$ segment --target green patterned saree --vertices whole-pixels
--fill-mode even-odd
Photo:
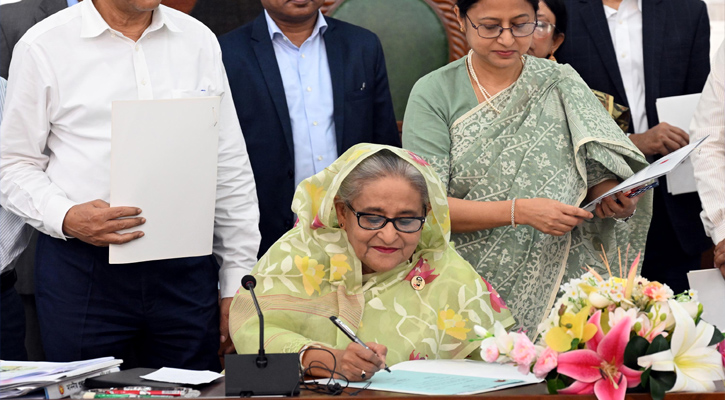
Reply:
[[[496,113],[486,102],[478,104],[468,77],[464,58],[423,77],[413,89],[406,112],[403,136],[404,147],[418,153],[435,167],[450,197],[476,201],[500,201],[521,198],[544,197],[572,205],[582,205],[590,187],[610,178],[625,179],[647,165],[643,156],[615,123],[579,76],[570,67],[526,56],[523,71],[516,82],[493,97],[491,101],[501,114]],[[631,243],[630,260],[644,247],[651,214],[651,192],[639,200],[636,216],[625,223],[596,217],[561,237],[544,234],[529,226],[507,226],[452,236],[457,250],[506,300],[519,326],[534,336],[538,326],[553,303],[562,282],[581,274],[586,264],[606,275],[600,256],[603,245],[610,260],[615,260],[619,248],[624,253]]]
[[[298,187],[291,207],[299,218],[298,224],[273,245],[254,268],[253,273],[258,282],[256,293],[265,317],[265,346],[268,352],[297,352],[306,346],[317,344],[339,349],[345,349],[351,341],[327,319],[332,315],[341,318],[364,341],[375,341],[388,347],[387,361],[389,365],[415,358],[464,358],[473,352],[479,343],[468,340],[476,337],[472,327],[477,324],[489,328],[497,320],[510,327],[514,322],[508,309],[491,285],[480,277],[472,267],[455,252],[450,243],[450,223],[446,194],[435,171],[422,159],[409,151],[385,146],[362,144],[350,149],[325,170],[304,181]],[[410,260],[387,272],[362,274],[362,266],[348,241],[346,232],[339,227],[334,207],[334,198],[343,180],[362,160],[383,149],[388,149],[414,166],[426,178],[431,208],[422,231],[419,243]],[[230,328],[237,351],[241,353],[256,353],[258,337],[258,320],[249,292],[242,290],[236,294],[231,307]],[[415,290],[410,282],[415,276],[420,276],[426,283],[421,290]]]

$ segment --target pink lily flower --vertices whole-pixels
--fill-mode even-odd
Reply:
[[[634,387],[640,384],[641,372],[629,368],[623,365],[624,351],[629,340],[629,335],[634,321],[628,315],[614,326],[601,340],[590,345],[587,341],[588,349],[576,350],[559,354],[557,372],[577,380],[567,388],[557,391],[561,394],[595,394],[599,400],[624,400],[627,387]],[[601,327],[597,318],[593,322],[601,333]]]

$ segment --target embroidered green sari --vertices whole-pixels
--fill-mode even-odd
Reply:
[[[403,132],[403,146],[422,156],[433,165],[444,183],[449,197],[478,201],[501,201],[516,198],[544,197],[572,205],[582,205],[589,188],[607,179],[625,179],[647,164],[644,157],[618,127],[586,85],[572,68],[525,55],[525,65],[518,80],[491,100],[500,112],[500,116],[486,103],[478,104],[466,71],[465,58],[454,62],[422,78],[414,87],[407,107]],[[544,234],[529,226],[506,227],[452,235],[457,250],[483,277],[494,285],[510,307],[519,326],[529,331],[532,337],[553,303],[561,283],[582,274],[587,264],[602,274],[607,274],[600,257],[602,245],[618,271],[617,250],[624,252],[631,243],[630,260],[644,247],[651,214],[651,192],[639,200],[636,216],[626,223],[596,217],[561,237]]]
[[[351,341],[327,319],[336,315],[353,329],[363,341],[375,341],[388,347],[387,365],[418,358],[458,359],[466,357],[478,347],[473,328],[476,324],[490,328],[497,319],[505,326],[512,326],[514,321],[508,309],[491,285],[480,277],[472,267],[455,252],[450,244],[450,222],[446,194],[435,171],[423,159],[408,151],[386,146],[362,144],[351,148],[328,168],[301,183],[297,189],[292,206],[299,219],[297,226],[280,238],[260,260],[252,272],[258,281],[256,293],[265,318],[265,347],[268,352],[297,352],[305,346],[316,344],[338,349],[345,349]],[[363,274],[361,263],[348,241],[346,232],[339,227],[334,207],[334,198],[343,180],[362,160],[383,149],[387,149],[408,162],[422,173],[427,183],[431,208],[424,225],[419,243],[410,260],[387,272]],[[230,311],[230,330],[238,353],[256,353],[258,340],[258,320],[249,292],[242,290],[235,295]],[[414,276],[421,276],[426,283],[422,290],[415,290],[410,283]]]

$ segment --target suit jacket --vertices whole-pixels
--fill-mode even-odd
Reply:
[[[13,48],[29,28],[49,16],[67,7],[67,0],[24,0],[19,2],[0,6],[0,76],[7,79]]]
[[[281,76],[264,14],[263,13],[252,22],[219,38],[223,59],[256,181],[260,207],[260,229],[262,237],[260,256],[280,237],[294,225],[295,221],[291,206],[294,193],[294,158],[292,129]],[[338,155],[357,143],[366,142],[401,146],[393,109],[382,48],[377,36],[368,30],[325,16],[328,26],[323,36],[325,43],[333,90],[334,118]]]
[[[645,83],[645,101],[647,118],[650,128],[659,123],[655,105],[656,98],[697,93],[701,93],[710,70],[709,51],[710,30],[706,4],[701,0],[642,0],[643,55]],[[615,102],[628,106],[625,92],[606,18],[601,0],[566,0],[569,19],[564,43],[556,55],[559,62],[570,64],[591,88],[612,94]],[[683,250],[691,255],[700,253],[711,246],[711,242],[706,236],[699,215],[701,208],[700,199],[696,193],[673,196],[667,193],[666,179],[660,178],[660,190],[667,212],[661,214],[656,211],[655,218],[669,217]]]

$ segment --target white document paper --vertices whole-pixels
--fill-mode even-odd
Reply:
[[[349,387],[364,388],[374,390],[423,395],[459,395],[481,393],[543,382],[532,374],[524,375],[518,372],[517,368],[512,365],[499,364],[470,360],[417,360],[402,362],[390,367],[392,372],[379,371],[367,382],[350,382]],[[327,383],[330,379],[322,379],[317,382]]]
[[[693,94],[656,99],[656,108],[660,122],[665,122],[673,126],[680,128],[689,134],[689,127],[701,95],[701,94]],[[694,176],[694,167],[689,157],[677,168],[667,175],[667,180],[668,192],[674,195],[685,193],[696,192],[696,188]]]
[[[616,193],[626,191],[643,185],[661,176],[669,173],[684,161],[707,137],[701,139],[665,156],[639,171],[632,176],[588,204],[582,208],[593,213],[596,204],[600,203],[603,199]]]
[[[211,371],[199,371],[164,367],[156,371],[146,375],[140,376],[141,378],[154,381],[170,383],[176,383],[184,385],[198,385],[210,383],[224,375]]]
[[[128,231],[142,230],[145,236],[121,245],[110,245],[109,263],[116,264],[206,255],[211,254],[212,250],[217,177],[218,133],[217,125],[219,112],[220,96],[165,100],[113,101],[111,175],[111,206],[131,206],[141,208],[147,223]]]
[[[725,313],[722,306],[725,305],[725,280],[718,268],[707,269],[691,271],[687,273],[690,288],[697,291],[698,299],[702,304],[704,309],[701,318],[721,330],[725,330]]]

